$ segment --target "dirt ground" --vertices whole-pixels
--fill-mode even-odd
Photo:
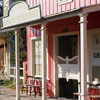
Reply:
[[[16,100],[16,90],[14,90],[7,88],[3,86],[0,86],[0,100]],[[41,97],[41,96],[34,97],[34,95],[31,96],[27,95],[24,93],[25,94],[21,94],[21,100],[42,100]],[[73,100],[71,99],[67,99],[63,98],[55,99],[48,98],[48,100]]]

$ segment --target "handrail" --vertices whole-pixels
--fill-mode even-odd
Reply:
[[[15,78],[16,76],[16,67],[10,67],[10,78],[11,77]],[[24,75],[20,75],[20,79],[24,79]],[[24,74],[24,69],[25,68],[21,68],[19,69],[23,71]],[[14,71],[11,72],[12,69]]]

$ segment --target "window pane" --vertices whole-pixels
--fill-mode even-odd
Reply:
[[[36,74],[35,72],[36,75],[41,75],[42,68],[41,64],[42,64],[41,54],[42,56],[41,49],[41,41],[39,40],[40,41],[35,41],[35,70]]]

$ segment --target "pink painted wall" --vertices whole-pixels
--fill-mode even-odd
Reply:
[[[27,62],[28,66],[27,73],[29,75],[31,75],[31,42],[30,37],[31,39],[31,34],[30,27],[28,27],[26,28],[27,32]]]
[[[53,34],[60,33],[62,33],[66,28],[68,31],[69,32],[78,31],[80,30],[79,17],[77,16],[78,17],[69,18],[57,21],[49,22],[47,25],[48,42],[49,62],[49,75],[50,81],[48,83],[48,95],[52,97],[53,97],[54,89],[54,73],[52,72],[54,72],[53,68],[54,70],[53,61]],[[31,41],[30,43],[31,39],[30,38],[35,36],[39,36],[41,35],[39,29],[40,29],[40,25],[36,25],[38,26],[28,27],[27,28],[27,53],[28,69],[28,75],[31,75],[31,47],[30,49]],[[90,14],[89,13],[88,20],[88,29],[91,29],[100,28],[100,23],[98,23],[98,21],[100,17],[100,12],[95,12]]]
[[[46,16],[44,17],[51,15],[52,15],[66,11],[67,11],[80,8],[81,7],[89,6],[93,5],[100,4],[100,0],[72,0],[72,2],[63,4],[61,5],[58,4],[58,0],[26,0],[27,2],[30,6],[30,7],[35,6],[40,4],[41,6],[41,8],[42,16]]]
[[[67,32],[78,31],[79,31],[80,27],[79,29],[79,18],[78,16],[76,17],[70,18],[57,21],[51,22],[50,21],[47,25],[48,41],[49,63],[49,75],[50,81],[48,83],[48,95],[52,97],[54,96],[54,73],[52,72],[54,72],[53,68],[54,70],[53,61],[53,34],[60,33],[61,33],[66,29],[69,31]],[[47,16],[52,15],[66,11],[72,10],[73,9],[77,9],[81,7],[94,5],[96,4],[100,4],[100,0],[73,0],[73,2],[61,5],[58,5],[58,0],[27,0],[27,2],[31,7],[33,6],[37,6],[35,5],[41,4],[42,16]],[[39,30],[40,30],[40,25],[36,25],[38,26],[28,27],[27,28],[27,53],[28,69],[28,75],[31,75],[31,39],[29,38],[36,36],[40,36],[41,34]],[[89,13],[88,22],[88,29],[95,28],[96,28],[100,27],[100,23],[98,23],[98,21],[100,17],[100,13],[96,13],[98,12],[90,14]],[[94,19],[95,17],[95,21]]]
[[[49,61],[49,76],[50,80],[48,84],[48,90],[47,88],[48,92],[48,95],[52,97],[54,96],[54,73],[53,60],[53,35],[52,35],[48,37],[48,47]]]

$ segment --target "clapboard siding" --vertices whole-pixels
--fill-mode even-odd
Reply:
[[[80,8],[81,7],[90,6],[98,4],[100,4],[100,0],[73,0],[72,2],[63,4],[61,5],[58,4],[58,0],[27,0],[27,3],[31,6],[29,7],[35,6],[40,4],[41,6],[42,16],[46,17],[47,16],[52,15],[66,11],[67,11]]]

